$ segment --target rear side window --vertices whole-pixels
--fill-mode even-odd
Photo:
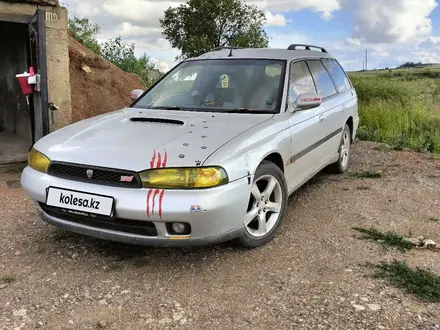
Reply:
[[[299,94],[308,93],[316,93],[316,89],[310,72],[305,62],[301,61],[302,62],[296,62],[291,65],[290,80],[289,96],[291,101],[294,102]]]
[[[320,61],[315,60],[313,61],[307,61],[307,65],[308,64],[317,88],[318,93],[320,94],[322,98],[325,98],[336,94],[337,92],[332,80],[327,71],[323,65]]]
[[[322,61],[327,69],[328,69],[336,84],[339,91],[340,92],[342,92],[351,89],[351,85],[349,80],[347,76],[340,65],[337,61],[333,59],[328,59],[330,60],[324,60]]]

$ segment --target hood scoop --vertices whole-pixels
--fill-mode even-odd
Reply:
[[[130,118],[130,121],[133,122],[155,123],[162,124],[176,125],[180,126],[184,125],[184,122],[179,120],[170,119],[160,118],[137,117],[136,117]]]

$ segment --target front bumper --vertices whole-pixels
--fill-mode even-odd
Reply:
[[[147,217],[147,198],[149,194],[149,189],[136,189],[112,187],[67,180],[51,176],[26,167],[22,173],[21,184],[28,195],[37,203],[39,211],[43,220],[55,226],[77,233],[104,239],[133,244],[159,246],[194,246],[209,245],[233,239],[241,235],[243,228],[243,222],[250,191],[250,186],[247,178],[232,182],[224,186],[205,190],[166,190],[163,195],[161,217],[158,211],[158,205],[159,201],[157,196],[154,203],[155,213],[152,208]],[[151,236],[107,228],[71,221],[68,216],[50,214],[40,206],[45,206],[47,188],[52,187],[80,191],[86,193],[111,196],[115,198],[115,207],[114,216],[121,221],[145,221],[154,225],[157,235]],[[166,224],[171,222],[182,222],[189,223],[191,227],[191,235],[174,235],[169,233]],[[190,210],[194,205],[200,206],[200,210],[196,208],[196,212]],[[154,193],[150,194],[150,208],[153,204],[151,199]]]

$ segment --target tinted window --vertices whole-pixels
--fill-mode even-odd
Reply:
[[[296,62],[291,65],[290,84],[289,95],[290,99],[294,102],[299,94],[306,93],[316,93],[316,89],[311,75],[309,70],[305,62],[301,61],[302,62]]]
[[[323,62],[326,67],[329,71],[335,82],[339,91],[342,92],[346,90],[351,89],[351,85],[349,80],[345,73],[337,61],[332,59],[333,60],[323,60]]]
[[[308,64],[312,73],[318,92],[322,98],[325,98],[333,95],[337,93],[334,85],[327,71],[323,65],[320,61],[307,61]]]

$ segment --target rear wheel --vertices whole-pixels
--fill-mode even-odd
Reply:
[[[345,173],[348,168],[350,163],[351,149],[351,131],[349,126],[345,125],[342,136],[339,149],[339,157],[338,161],[330,165],[329,168],[330,172],[342,174]]]
[[[281,225],[284,217],[287,199],[287,186],[282,171],[274,164],[270,162],[264,161],[257,169],[252,187],[247,210],[244,221],[244,228],[242,236],[238,239],[241,245],[248,248],[254,248],[266,244],[275,237],[277,231]]]

